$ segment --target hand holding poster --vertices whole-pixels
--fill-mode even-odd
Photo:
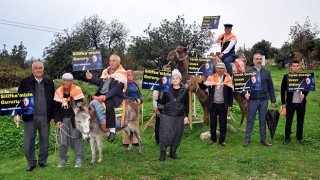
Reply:
[[[261,82],[260,73],[256,72],[247,72],[245,73],[234,73],[233,76],[234,91],[238,92],[242,92],[247,90],[252,91],[257,90],[261,90]]]
[[[79,71],[92,70],[96,70],[103,69],[102,65],[102,61],[101,52],[99,51],[74,51],[73,53],[72,51],[73,59],[72,63],[73,65],[73,71]]]
[[[208,58],[189,58],[189,62],[188,73],[190,75],[200,75],[209,76],[213,75],[214,69],[214,63],[212,59]]]
[[[142,87],[143,89],[156,90],[165,92],[169,92],[170,91],[171,81],[171,72],[167,72],[156,70],[144,69],[144,71],[142,83]]]
[[[220,16],[204,16],[203,19],[201,29],[218,29],[220,18]]]
[[[33,114],[34,112],[34,99],[33,92],[26,92],[24,93],[8,93],[0,94],[0,114],[1,116],[12,115],[20,115]]]
[[[315,91],[315,84],[314,73],[301,73],[293,74],[289,73],[288,76],[287,86],[288,88],[288,92],[293,92],[298,91],[296,92],[303,91]]]

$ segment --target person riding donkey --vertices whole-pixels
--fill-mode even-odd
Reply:
[[[111,142],[115,139],[115,135],[116,131],[115,127],[116,123],[116,117],[114,108],[120,106],[124,98],[124,93],[127,88],[127,73],[120,63],[121,61],[120,57],[116,54],[110,55],[109,63],[109,67],[102,72],[100,79],[94,78],[90,72],[86,72],[86,77],[89,81],[89,83],[99,86],[99,88],[95,96],[97,96],[95,99],[101,102],[105,102],[106,108],[106,120],[102,120],[103,126],[104,131],[107,131],[106,127],[110,130],[110,134],[107,141]]]

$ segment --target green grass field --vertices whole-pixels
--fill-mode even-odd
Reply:
[[[199,140],[200,134],[209,130],[209,127],[202,124],[194,124],[193,129],[188,126],[185,127],[184,136],[177,152],[179,159],[175,160],[168,158],[163,162],[159,162],[159,147],[155,145],[153,134],[154,128],[148,128],[142,133],[144,154],[139,156],[137,146],[129,152],[122,146],[121,135],[117,135],[115,143],[110,143],[105,140],[104,159],[101,164],[89,165],[91,154],[88,141],[85,150],[87,159],[82,168],[74,168],[74,152],[69,148],[69,164],[62,168],[56,168],[60,158],[54,146],[55,130],[52,124],[51,131],[51,148],[48,162],[49,166],[43,169],[38,166],[31,172],[25,172],[27,164],[23,154],[23,127],[16,128],[11,117],[0,117],[0,148],[1,152],[0,159],[0,179],[320,179],[320,100],[319,91],[309,92],[305,121],[303,141],[299,142],[295,141],[296,120],[294,120],[290,144],[286,146],[282,145],[284,135],[285,117],[280,118],[274,139],[270,140],[270,135],[267,129],[267,140],[274,145],[270,148],[261,146],[259,142],[259,136],[258,121],[256,121],[251,144],[247,149],[242,147],[245,135],[245,124],[240,126],[240,117],[238,105],[234,104],[233,113],[237,122],[230,120],[229,123],[236,128],[237,132],[228,133],[226,139],[228,147],[221,147],[218,143],[207,147],[207,140],[203,141]],[[282,76],[290,70],[280,70],[274,67],[268,67],[271,71],[276,91],[277,103],[277,109],[280,110],[280,85]],[[152,115],[151,93],[145,100],[144,109],[144,125]],[[85,86],[87,93],[95,89],[83,83],[79,86]],[[320,82],[319,71],[315,71],[316,77],[316,87]],[[148,93],[144,89],[143,94]]]

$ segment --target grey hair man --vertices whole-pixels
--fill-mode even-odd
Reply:
[[[47,162],[49,146],[50,122],[54,122],[53,109],[54,85],[52,80],[44,76],[44,64],[40,61],[35,61],[32,65],[32,74],[21,80],[18,89],[18,93],[29,92],[34,92],[34,114],[22,115],[22,118],[24,126],[24,146],[25,156],[28,162],[28,166],[27,171],[32,171],[36,167],[37,161],[35,155],[35,144],[36,134],[38,130],[39,136],[39,146],[38,165],[41,167],[46,167],[48,166]],[[20,115],[16,115],[13,120],[18,124],[20,120]]]

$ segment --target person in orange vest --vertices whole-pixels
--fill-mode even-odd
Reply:
[[[54,100],[54,111],[56,126],[62,129],[60,136],[60,148],[59,146],[60,161],[58,165],[59,168],[64,166],[68,160],[68,146],[72,147],[76,155],[75,167],[81,167],[83,162],[83,157],[82,138],[81,133],[75,126],[75,121],[74,119],[75,115],[70,102],[72,97],[76,103],[83,102],[84,95],[80,87],[73,84],[74,80],[72,73],[64,73],[62,76],[62,85],[55,91]],[[69,135],[73,137],[69,137]]]
[[[208,35],[210,42],[214,44],[216,43],[220,43],[221,45],[221,53],[219,56],[219,57],[224,63],[226,67],[227,71],[227,73],[231,75],[232,77],[232,69],[231,62],[233,62],[236,58],[235,50],[235,46],[237,42],[237,39],[235,35],[231,32],[232,30],[233,25],[231,24],[224,24],[225,29],[225,33],[223,34],[222,34],[216,38],[212,37],[212,35],[211,31],[208,31]]]

